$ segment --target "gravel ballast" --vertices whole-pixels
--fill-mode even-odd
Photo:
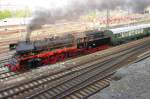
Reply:
[[[150,58],[145,59],[145,60],[138,63],[135,63],[127,67],[124,67],[118,70],[116,74],[113,76],[113,80],[111,81],[110,86],[106,88],[100,92],[88,98],[91,99],[150,99]]]

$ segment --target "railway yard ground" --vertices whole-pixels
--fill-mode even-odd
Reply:
[[[139,99],[149,99],[147,98],[142,98],[150,96],[148,93],[142,94],[142,92],[148,92],[149,87],[150,63],[149,65],[150,47],[150,37],[146,37],[146,38],[134,41],[121,45],[107,49],[106,50],[87,55],[49,66],[40,67],[35,69],[24,72],[10,72],[3,64],[7,63],[9,59],[13,52],[9,52],[7,47],[1,47],[0,54],[0,99],[26,99],[24,98],[31,99],[46,99],[50,98],[55,99],[78,99],[85,98],[89,97],[89,99]],[[7,46],[8,40],[1,39],[2,46]],[[132,97],[133,94],[136,97]],[[141,97],[138,95],[142,95]],[[93,94],[97,93],[96,95]],[[11,37],[14,38],[16,37]],[[121,96],[126,96],[124,97]]]
[[[111,81],[110,86],[98,93],[88,98],[89,99],[149,99],[150,95],[150,83],[149,85],[150,79],[150,58],[148,58],[140,62],[136,63],[133,64],[128,66],[129,67],[124,67],[116,71],[118,72],[114,75],[114,77],[115,79]],[[116,79],[117,77],[117,81]]]

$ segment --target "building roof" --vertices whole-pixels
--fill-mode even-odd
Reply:
[[[150,24],[140,24],[142,25],[129,26],[123,27],[112,29],[109,30],[113,32],[113,34],[118,34],[122,32],[126,32],[139,29],[146,28],[150,27]]]

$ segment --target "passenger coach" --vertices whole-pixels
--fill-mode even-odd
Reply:
[[[130,26],[118,28],[106,30],[105,33],[111,37],[111,44],[114,45],[115,45],[127,42],[131,40],[133,40],[145,37],[145,36],[149,36],[150,34],[150,24],[141,24],[143,25]]]

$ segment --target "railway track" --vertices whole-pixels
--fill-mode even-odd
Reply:
[[[8,68],[3,65],[8,63],[7,62],[9,61],[9,57],[8,59],[0,60],[0,82],[3,82],[11,78],[16,77],[20,74],[22,73],[16,72],[11,72]]]
[[[100,78],[103,79],[107,74],[108,73],[114,72],[118,66],[117,64],[121,62],[122,61],[123,61],[128,58],[133,54],[135,54],[135,52],[132,52],[132,54],[124,54],[124,57],[118,57],[116,60],[116,56],[114,61],[113,59],[110,63],[110,59],[107,63],[102,65],[102,66],[98,64],[92,65],[93,66],[98,65],[98,67],[87,72],[87,73],[79,77],[78,75],[78,77],[68,81],[68,82],[65,83],[52,88],[47,88],[46,86],[45,90],[43,90],[37,93],[36,94],[32,93],[34,95],[30,95],[32,96],[28,97],[28,99],[35,99],[33,98],[40,99],[45,99],[49,98],[56,99],[56,98],[58,99],[62,98],[61,99],[68,96],[69,95],[70,95],[74,92],[78,90],[80,90],[80,88],[90,85],[90,83],[95,81],[96,80],[100,80]],[[48,86],[50,86],[49,84]]]
[[[0,31],[0,35],[3,36],[4,35],[17,34],[21,32],[25,32],[25,29],[17,29],[15,30],[10,30],[4,31]]]
[[[48,85],[54,86],[55,85],[56,87],[56,84],[62,83],[62,82],[75,77],[81,74],[81,72],[75,72],[71,74],[73,75],[69,74],[72,72],[68,73],[68,76],[65,76],[65,79],[64,76],[61,80],[61,78],[58,80],[51,82],[48,84],[48,82],[53,80],[56,79],[57,79],[67,73],[68,72],[63,72],[65,73],[53,76],[50,76],[43,79],[39,79],[35,81],[33,81],[29,83],[24,84],[20,86],[16,86],[10,89],[11,88],[7,88],[7,91],[6,90],[5,88],[5,92],[9,93],[7,94],[9,95],[5,95],[5,97],[4,96],[4,94],[1,90],[1,92],[3,96],[2,98],[5,98],[14,96],[15,95],[20,93],[21,91],[23,93],[24,92],[31,89],[31,88],[35,88],[39,86],[40,89],[43,88],[44,82],[46,86],[46,82]],[[86,71],[91,69],[92,67],[83,71],[82,72],[82,73]],[[18,90],[19,91],[15,91],[16,87]],[[10,92],[11,91],[14,93],[10,94]],[[76,69],[77,71],[77,68]]]
[[[6,56],[5,58],[0,60],[0,63],[1,65],[0,68],[3,64],[8,62],[9,60],[8,56],[7,58]]]
[[[8,59],[3,59],[5,60],[0,60],[0,82],[7,79],[12,76],[16,75],[16,73],[9,71],[9,69],[3,65],[5,64],[10,60]]]
[[[111,77],[107,77],[105,78],[94,82],[89,85],[86,85],[79,90],[74,91],[73,93],[64,97],[64,99],[85,99],[94,94],[95,93],[96,93],[109,86],[111,84],[109,82],[111,81]]]
[[[10,59],[11,57],[15,52],[16,51],[10,51],[8,52],[7,52],[0,54],[0,62],[4,62],[8,61],[9,57]]]
[[[46,70],[48,69],[48,71],[51,71],[51,68],[47,68]],[[37,75],[41,74],[43,72],[39,73],[39,74],[35,73]],[[26,74],[30,76],[30,74]],[[72,67],[75,66],[72,64],[73,65]],[[62,65],[61,67],[63,67]],[[34,70],[32,72],[34,72]],[[41,71],[40,69],[39,71]],[[55,71],[54,69],[53,71]],[[45,73],[46,71],[44,71]],[[33,75],[31,75],[32,77]],[[117,50],[115,49],[115,50]],[[123,51],[123,50],[122,51]],[[117,51],[118,52],[118,51]],[[93,61],[94,61],[94,60]],[[41,68],[40,68],[41,69]],[[57,69],[56,69],[57,70]],[[36,70],[35,71],[36,71]],[[24,76],[24,75],[23,75]],[[23,81],[24,82],[24,81]]]
[[[74,68],[70,70],[67,70],[63,72],[53,75],[49,75],[45,76],[44,80],[43,77],[37,79],[33,79],[24,83],[15,85],[16,86],[11,86],[3,88],[1,88],[0,93],[1,93],[0,96],[1,97],[3,98],[14,97],[20,98],[30,96],[29,98],[32,98],[32,96],[34,97],[34,95],[33,95],[35,91],[42,92],[40,91],[46,88],[43,86],[50,86],[54,84],[54,86],[56,82],[52,80],[58,80],[58,82],[62,80],[58,79],[61,77],[61,78],[65,77],[66,76],[66,78],[67,80],[71,74],[76,72],[78,74],[80,73],[81,75],[81,70],[88,70],[84,68],[88,68],[88,66],[92,66],[90,65],[85,65],[87,66],[83,65],[85,66],[79,66]],[[30,76],[26,73],[24,73],[20,74],[8,72],[3,72],[5,73],[0,74],[0,81],[5,81],[11,78],[15,78],[19,80],[22,76],[26,76],[26,75]],[[77,92],[82,91],[79,89],[81,88],[77,89],[73,91],[71,91],[72,93],[69,93],[65,96],[68,96],[67,99],[68,97],[73,95],[73,93]],[[127,51],[128,52],[132,50],[136,51],[135,50],[135,49],[138,50],[138,49],[141,50],[141,48],[145,49],[144,48],[143,46],[141,47],[137,47],[136,49],[136,47]],[[100,79],[96,81],[93,81],[93,83],[99,81],[99,82],[104,79]],[[53,97],[60,97],[64,98],[61,96],[57,96],[58,94],[55,96]],[[88,84],[87,82],[87,86],[83,86],[86,88],[86,87],[91,85],[93,84],[88,85]],[[43,96],[43,95],[42,93],[42,97],[45,97],[47,96]],[[72,77],[74,78],[77,76]],[[64,89],[63,94],[65,91]],[[91,70],[92,68],[92,67],[90,68]],[[31,76],[34,78],[33,76],[35,75]],[[65,75],[69,75],[69,76],[67,76]],[[92,79],[94,77],[93,75]],[[62,81],[64,81],[63,78]],[[94,65],[93,68],[95,65],[94,63]],[[46,94],[48,95],[47,92]],[[146,45],[148,45],[147,43]],[[123,53],[122,51],[121,53]],[[85,76],[84,78],[86,78]],[[92,82],[91,80],[90,82]],[[82,87],[81,89],[83,89]],[[109,77],[108,78],[109,80]],[[19,91],[16,91],[17,90]],[[78,90],[80,91],[77,91]],[[94,90],[93,91],[94,93]],[[36,97],[36,94],[35,96]]]
[[[45,95],[49,96],[58,97],[62,97],[62,94],[60,93],[68,92],[68,91],[65,91],[70,89],[64,89],[62,88],[71,88],[74,86],[78,87],[76,85],[81,83],[91,78],[91,79],[97,75],[103,75],[105,74],[101,72],[104,72],[108,66],[109,63],[109,69],[113,67],[111,66],[114,62],[114,66],[116,64],[115,61],[122,60],[121,58],[123,54],[124,56],[125,54],[124,58],[130,57],[129,56],[131,55],[126,55],[127,53],[131,52],[131,50],[131,48],[129,52],[129,50],[125,53],[124,51],[124,54],[122,53],[118,58],[114,57],[113,59],[111,56],[110,60],[104,61],[103,63],[99,64],[99,61],[97,65],[96,64],[96,63],[91,66],[89,63],[83,66],[80,66],[75,68],[70,71],[63,72],[52,76],[53,75],[48,76],[44,78],[43,77],[39,79],[33,80],[29,82],[20,84],[21,85],[17,85],[5,88],[1,88],[0,93],[1,93],[0,96],[2,98],[14,97],[18,98],[30,96],[30,97],[27,98],[32,98],[38,96],[47,98],[46,97]],[[54,91],[55,93],[56,94],[51,95],[47,93],[52,92]],[[87,84],[89,83],[89,81],[84,87],[91,86]],[[135,50],[139,49],[139,47],[137,48],[132,49],[132,51]],[[34,95],[32,95],[36,92],[40,92],[38,94]],[[100,80],[100,79],[95,80],[97,81],[92,81],[93,83]],[[55,92],[56,91],[56,85],[58,89],[57,90],[59,93]],[[74,93],[76,91],[74,90],[75,91],[70,91],[70,92]],[[50,88],[46,89],[48,85]],[[65,87],[64,84],[68,86],[68,87]],[[68,94],[68,96],[72,93]],[[80,76],[81,74],[82,76],[82,77]],[[135,53],[134,51],[133,53]],[[106,65],[107,63],[107,67]],[[99,78],[98,76],[97,78]],[[75,79],[76,77],[76,81]],[[43,90],[44,88],[44,92]],[[112,72],[112,69],[111,70]],[[110,74],[110,71],[109,72]],[[67,81],[67,84],[66,83]],[[70,81],[70,84],[69,83]],[[77,92],[77,89],[76,90]],[[62,91],[59,91],[60,90]]]
[[[7,49],[0,50],[0,54],[6,53],[10,51],[6,48]]]
[[[0,60],[0,82],[6,79],[7,79],[12,76],[16,75],[16,73],[12,72],[10,72],[8,68],[3,65],[6,64],[7,64],[10,58],[14,52],[14,51],[10,52],[7,52],[0,54],[1,59]]]

